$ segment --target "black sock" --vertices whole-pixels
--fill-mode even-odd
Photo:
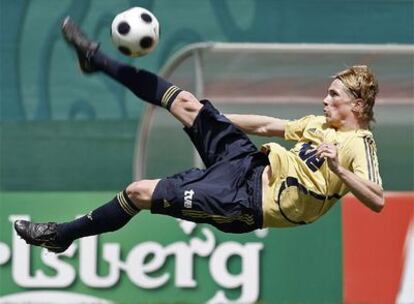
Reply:
[[[164,79],[148,71],[142,69],[138,69],[130,65],[119,62],[109,57],[99,50],[98,50],[89,59],[93,65],[93,66],[102,71],[128,88],[138,97],[150,103],[170,109],[171,105],[175,98],[182,90]]]
[[[139,212],[139,211],[127,196],[126,191],[124,191],[119,193],[114,199],[104,205],[73,221],[60,224],[57,227],[57,239],[58,243],[65,244],[71,243],[74,240],[83,237],[100,234],[106,232],[118,230],[126,224],[133,216]]]

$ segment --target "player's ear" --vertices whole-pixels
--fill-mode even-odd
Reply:
[[[363,99],[359,98],[357,98],[352,101],[352,111],[359,117],[361,115],[362,115],[364,107],[364,103]]]

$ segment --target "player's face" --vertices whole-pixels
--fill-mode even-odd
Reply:
[[[339,79],[335,79],[330,85],[328,89],[327,94],[323,101],[324,108],[323,109],[327,122],[331,127],[336,128],[340,128],[346,124],[354,115],[352,110],[353,110],[355,103],[354,104],[355,99],[348,90]]]

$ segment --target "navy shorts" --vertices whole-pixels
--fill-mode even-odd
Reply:
[[[268,163],[267,156],[258,150],[245,133],[238,129],[223,115],[214,108],[208,100],[201,101],[204,105],[196,118],[192,127],[184,129],[190,137],[207,169],[200,169],[194,168],[160,180],[153,192],[151,213],[164,214],[199,223],[208,223],[225,232],[238,233],[248,232],[262,227],[263,222],[262,207],[262,185],[261,178],[263,170]]]

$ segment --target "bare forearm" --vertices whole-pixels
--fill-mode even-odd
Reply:
[[[256,115],[232,114],[225,114],[226,117],[235,125],[246,133],[255,135],[264,136],[276,136],[283,137],[285,125],[287,121],[268,116]]]
[[[379,185],[364,179],[358,176],[352,172],[343,168],[339,166],[335,173],[350,189],[351,192],[366,206],[372,210],[376,212],[380,212],[384,205],[384,201],[383,192]]]
[[[242,130],[248,134],[260,135],[260,131],[262,126],[266,124],[264,117],[257,115],[227,114],[225,116],[235,125]]]

